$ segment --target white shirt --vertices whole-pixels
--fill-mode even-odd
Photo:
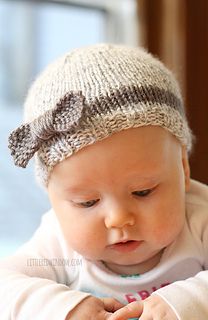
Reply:
[[[124,303],[146,298],[152,294],[158,294],[172,307],[180,320],[200,319],[201,320],[208,320],[208,279],[208,264],[208,187],[196,181],[192,181],[190,191],[186,196],[186,222],[183,230],[175,241],[168,247],[164,251],[159,264],[150,271],[140,275],[126,276],[118,275],[107,269],[102,262],[93,262],[88,260],[66,247],[59,225],[53,210],[51,210],[43,216],[41,224],[30,241],[21,247],[13,256],[3,259],[0,263],[0,320],[7,320],[11,319],[20,320],[37,319],[64,320],[69,311],[90,294],[99,297],[113,297]]]

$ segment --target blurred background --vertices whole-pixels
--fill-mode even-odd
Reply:
[[[181,86],[190,125],[196,137],[194,151],[190,158],[191,164],[192,177],[208,184],[208,90],[207,86],[208,64],[208,0],[62,0],[0,0],[0,117],[1,121],[0,130],[0,257],[10,254],[15,251],[18,246],[28,240],[39,224],[41,216],[50,206],[45,192],[39,188],[35,180],[32,161],[26,171],[14,166],[7,147],[7,140],[9,132],[21,124],[23,103],[29,86],[39,72],[50,62],[60,55],[73,48],[100,42],[106,42],[121,43],[136,46],[141,45],[160,58],[175,74]]]

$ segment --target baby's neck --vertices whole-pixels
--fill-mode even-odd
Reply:
[[[132,265],[120,265],[112,263],[104,262],[103,262],[106,267],[112,271],[119,274],[126,275],[142,274],[149,271],[155,267],[159,262],[161,258],[163,251],[160,251],[160,252],[151,258],[145,261],[138,264]]]

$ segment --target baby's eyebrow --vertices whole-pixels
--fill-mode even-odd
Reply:
[[[133,181],[134,180],[138,183],[144,184],[147,183],[156,183],[160,178],[160,174],[157,172],[153,173],[149,175],[142,175],[137,173],[139,172],[134,172],[136,173],[132,173],[129,175],[127,175],[127,179],[129,179],[129,181]]]
[[[98,195],[99,191],[95,188],[93,189],[89,187],[89,184],[85,184],[87,185],[77,185],[67,186],[63,188],[62,192],[66,194],[72,194],[78,195],[76,194],[83,195],[90,195],[94,196]],[[140,185],[141,189],[143,187],[145,187],[156,183],[157,179],[153,178],[138,179],[140,180],[139,182],[137,177],[136,179],[137,180],[133,182],[131,179],[129,183],[133,188],[134,183],[135,185],[135,187]],[[127,184],[128,186],[128,183]]]
[[[89,189],[88,185],[84,186],[70,186],[63,188],[62,192],[69,194],[69,193],[71,194],[75,194],[79,193],[84,194],[88,194],[94,192],[95,192],[95,190]]]

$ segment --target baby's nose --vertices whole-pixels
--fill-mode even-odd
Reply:
[[[119,206],[115,207],[114,207],[109,210],[105,217],[105,224],[106,228],[110,229],[111,228],[122,228],[127,225],[131,226],[135,224],[135,218],[134,214],[130,211],[124,208],[122,208]]]

